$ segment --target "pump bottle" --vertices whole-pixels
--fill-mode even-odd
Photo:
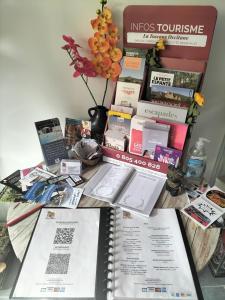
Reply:
[[[202,182],[204,174],[206,167],[206,161],[207,159],[205,147],[205,142],[211,142],[207,139],[202,137],[200,137],[195,144],[189,151],[186,163],[186,169],[185,176],[188,181],[188,182],[198,184],[198,185]]]

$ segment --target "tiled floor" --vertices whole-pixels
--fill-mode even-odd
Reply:
[[[199,279],[203,294],[204,298],[204,300],[225,300],[225,277],[215,278],[208,267],[207,267],[199,273]]]

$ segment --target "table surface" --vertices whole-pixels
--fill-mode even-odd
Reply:
[[[215,250],[220,232],[220,228],[209,228],[205,230],[188,218],[182,214],[182,218],[186,233],[189,243],[196,269],[198,271],[202,270],[206,266]],[[17,257],[22,261],[26,249],[39,213],[37,212],[15,225],[8,228],[11,242]],[[164,189],[155,206],[157,208],[175,208],[179,209],[184,207],[188,200],[186,193],[180,195],[175,197],[172,197],[169,192]],[[11,220],[25,212],[28,211],[37,204],[22,203],[16,206],[16,203],[12,203],[8,210],[7,221]],[[110,205],[107,202],[99,201],[83,195],[79,203],[79,207],[105,207]],[[90,168],[82,175],[86,180],[90,179],[97,170],[99,166]]]

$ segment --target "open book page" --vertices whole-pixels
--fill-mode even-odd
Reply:
[[[111,164],[104,164],[98,171],[85,186],[84,193],[87,196],[95,198],[101,200],[106,201],[112,204],[120,192],[124,185],[128,180],[134,169],[129,167],[120,166]]]
[[[128,212],[124,212],[118,211],[116,215],[115,245],[114,266],[114,275],[113,298],[116,299],[177,299],[178,297],[185,299],[198,300],[197,295],[183,240],[176,213],[174,209],[155,209],[148,219],[133,215]]]
[[[69,297],[78,298],[95,298],[95,285],[98,242],[100,209],[82,209],[78,210],[58,209],[51,208],[42,210],[40,215],[18,279],[12,297],[40,298],[65,298]]]
[[[132,175],[124,188],[121,192],[116,203],[121,207],[127,210],[131,210],[134,212],[140,213],[149,216],[149,215],[158,199],[163,187],[167,177],[159,177],[155,175],[135,171]]]

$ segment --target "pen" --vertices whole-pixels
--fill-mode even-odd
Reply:
[[[32,209],[16,218],[6,223],[5,226],[8,227],[12,226],[23,220],[31,215],[42,208],[43,206],[44,208],[45,204],[40,204],[42,205],[38,205]]]

